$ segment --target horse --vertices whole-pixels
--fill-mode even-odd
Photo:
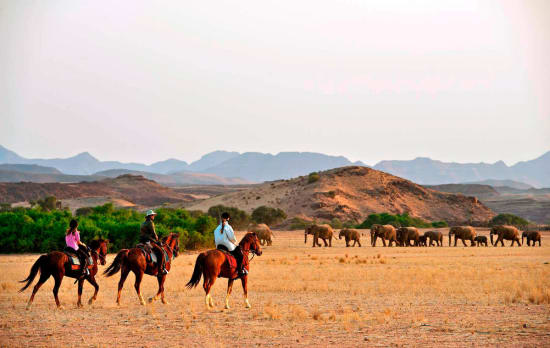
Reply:
[[[105,258],[107,253],[108,244],[109,240],[99,239],[90,241],[91,256],[93,260],[93,264],[89,274],[81,278],[81,270],[72,270],[70,260],[66,253],[58,251],[51,252],[45,255],[41,255],[33,265],[27,278],[19,282],[26,283],[18,292],[22,292],[30,286],[40,270],[40,277],[38,282],[34,287],[32,294],[27,304],[27,310],[30,308],[36,293],[43,284],[48,280],[50,276],[53,276],[55,282],[53,292],[57,308],[62,309],[58,296],[58,291],[64,276],[76,278],[78,283],[78,296],[77,307],[82,308],[81,296],[84,280],[87,280],[95,289],[94,295],[88,300],[90,305],[96,300],[99,289],[99,286],[95,280],[95,276],[98,271],[98,258],[102,266],[106,264]]]
[[[236,267],[231,267],[226,253],[220,250],[214,249],[199,254],[197,258],[192,276],[186,286],[189,289],[195,288],[200,281],[202,275],[204,279],[203,283],[203,287],[206,294],[205,301],[207,309],[213,308],[214,304],[210,292],[211,288],[218,277],[228,278],[228,284],[227,293],[225,301],[225,309],[229,309],[229,297],[231,293],[234,280],[238,278]],[[255,232],[251,232],[246,234],[242,239],[239,244],[244,256],[243,259],[243,265],[248,271],[250,266],[248,256],[250,252],[259,256],[262,254],[259,240]],[[243,275],[241,279],[243,289],[246,308],[251,308],[247,294],[247,281],[248,275]]]
[[[166,274],[159,274],[157,265],[147,261],[141,248],[132,248],[130,249],[124,249],[120,250],[114,260],[105,271],[104,274],[109,277],[115,274],[120,270],[121,274],[118,286],[118,291],[116,303],[120,305],[121,292],[125,281],[131,270],[135,275],[135,282],[134,286],[141,305],[146,305],[141,292],[140,286],[144,274],[156,276],[158,281],[158,290],[157,295],[149,299],[149,302],[156,301],[160,295],[163,304],[167,304],[164,294],[164,283],[166,278]],[[171,267],[171,260],[178,256],[179,248],[179,234],[172,233],[162,239],[163,244],[162,248],[167,253],[170,260],[166,262],[166,269],[169,271]]]

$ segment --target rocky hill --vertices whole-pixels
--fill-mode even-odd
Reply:
[[[262,204],[283,209],[290,218],[297,216],[327,221],[336,218],[345,221],[362,221],[368,214],[381,212],[398,213],[405,213],[431,221],[444,220],[450,223],[460,223],[468,221],[486,221],[495,215],[492,211],[473,197],[435,191],[398,177],[369,168],[357,166],[350,166],[320,172],[319,179],[311,183],[307,175],[288,180],[269,182],[243,190],[187,204],[189,209],[198,209],[206,211],[209,207],[218,204],[234,206],[249,212]]]
[[[472,184],[444,184],[442,185],[437,185],[431,186],[425,185],[425,187],[438,191],[450,193],[461,194],[469,196],[473,196],[478,198],[482,200],[487,198],[491,198],[499,196],[501,194],[493,187],[488,185]]]
[[[138,206],[155,206],[166,203],[184,202],[194,200],[194,196],[165,187],[153,181],[140,176],[130,175],[123,175],[113,179],[110,178],[98,181],[91,182],[71,183],[32,183],[28,182],[12,183],[0,183],[0,203],[9,203],[22,202],[41,199],[47,196],[54,196],[58,199],[96,198],[104,197],[110,199],[121,199],[132,203]]]

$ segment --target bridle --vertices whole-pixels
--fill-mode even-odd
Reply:
[[[96,256],[100,259],[100,262],[104,264],[105,262],[106,264],[106,255],[104,255],[96,250],[92,250],[92,253],[97,255]],[[99,251],[101,248],[101,246],[99,246],[98,249]]]

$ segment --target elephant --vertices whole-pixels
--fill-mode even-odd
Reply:
[[[344,228],[346,229],[342,229],[339,233],[339,239],[341,239],[343,235],[346,243],[346,247],[350,247],[349,242],[352,241],[354,242],[352,246],[355,246],[357,243],[361,248],[360,237],[360,232],[354,229],[350,229]]]
[[[433,246],[433,241],[435,241],[437,246],[443,246],[443,234],[439,231],[428,231],[424,233],[424,237],[425,235],[429,241],[429,243],[427,243],[427,246]]]
[[[454,226],[456,227],[451,227],[449,230],[449,246],[451,246],[451,236],[454,235],[454,245],[456,248],[457,244],[457,239],[461,239],[464,246],[467,246],[465,242],[465,240],[470,240],[471,242],[471,247],[475,246],[475,244],[474,240],[477,234],[474,228],[470,226]]]
[[[476,236],[474,239],[475,242],[478,247],[482,245],[488,246],[488,241],[486,236]]]
[[[418,245],[421,246],[427,246],[427,237],[424,233],[424,235],[419,236],[419,241]]]
[[[516,227],[507,225],[499,225],[491,228],[490,232],[491,244],[496,247],[500,241],[502,247],[504,244],[504,240],[511,240],[512,242],[510,246],[513,246],[516,241],[519,247],[521,246],[519,237],[520,235],[519,231]],[[493,243],[493,235],[498,235],[497,240]]]
[[[371,235],[373,236],[372,247],[376,246],[376,240],[379,236],[382,240],[384,247],[386,247],[386,240],[390,241],[389,242],[389,246],[391,247],[393,241],[397,245],[396,233],[395,228],[391,225],[383,225],[375,224],[371,226]]]
[[[541,233],[538,231],[533,231],[527,232],[529,231],[524,231],[522,234],[522,245],[525,237],[526,239],[527,237],[527,246],[530,246],[530,243],[532,240],[533,244],[532,246],[536,246],[535,245],[538,240],[539,244],[539,248],[541,245]]]
[[[248,227],[248,231],[256,233],[257,236],[262,246],[266,244],[271,247],[272,243],[272,238],[270,237],[274,236],[273,232],[270,229],[266,224],[256,224]]]
[[[332,246],[333,230],[331,226],[326,224],[318,225],[314,224],[309,226],[305,230],[305,239],[304,243],[307,243],[307,238],[308,234],[313,235],[313,247],[317,246],[322,247],[318,240],[320,238],[324,241],[325,247],[329,246],[330,247]],[[329,242],[327,245],[327,238]]]
[[[411,245],[410,241],[413,240],[416,247],[419,243],[419,239],[420,235],[416,227],[402,227],[398,229],[397,228],[396,237],[397,241],[403,246],[411,246]]]

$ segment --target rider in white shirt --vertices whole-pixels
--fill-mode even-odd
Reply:
[[[237,245],[238,243],[235,237],[233,229],[229,224],[230,217],[228,213],[224,212],[221,216],[222,222],[214,231],[215,244],[217,249],[226,250],[230,252],[236,259],[237,263],[237,268],[239,276],[247,275],[245,274],[249,273],[243,267],[243,256],[241,248]]]

